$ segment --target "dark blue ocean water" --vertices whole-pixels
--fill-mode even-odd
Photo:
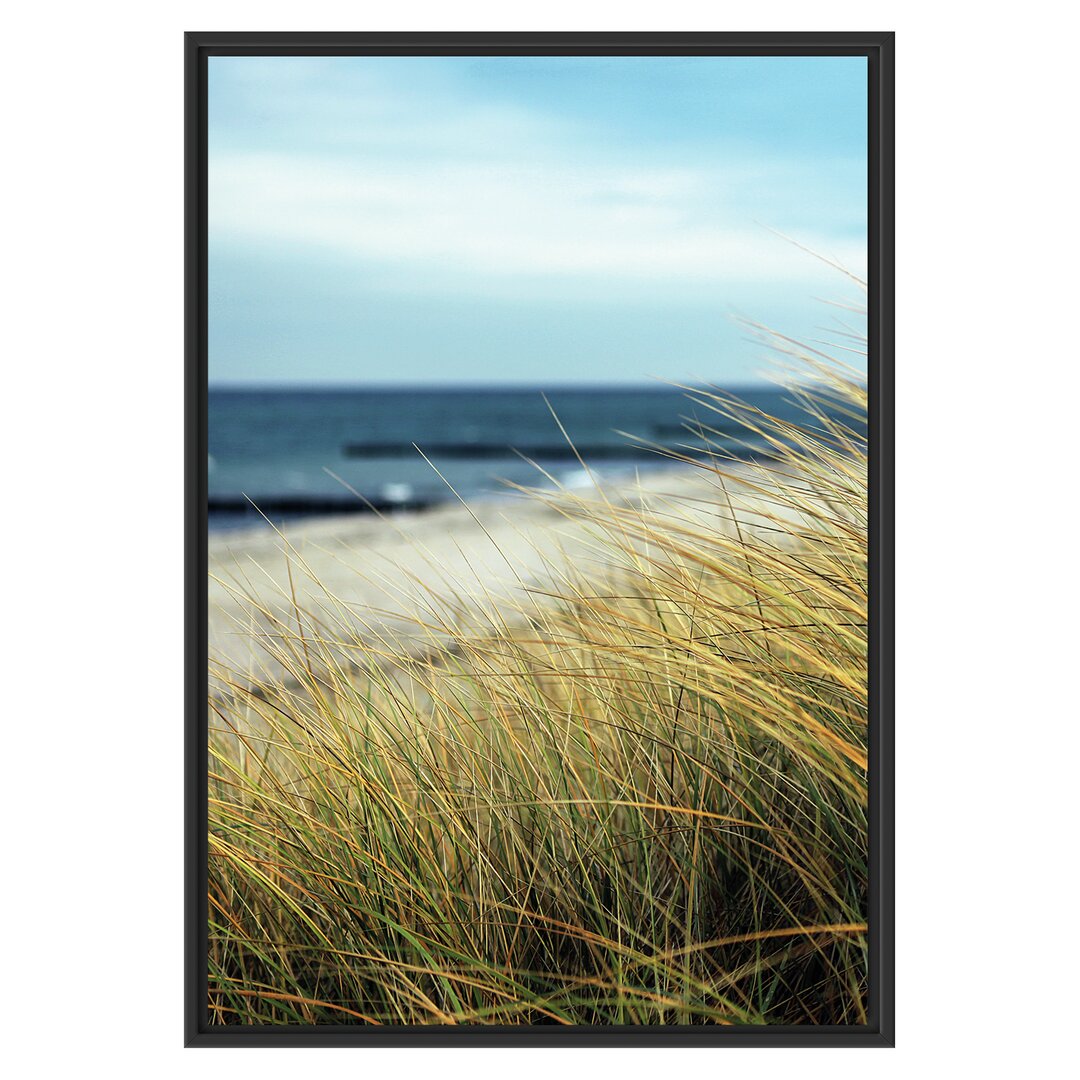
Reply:
[[[683,427],[695,417],[717,428],[732,425],[691,401],[685,391],[665,387],[581,389],[434,388],[430,389],[254,390],[211,389],[208,398],[210,528],[228,528],[261,520],[245,500],[255,501],[275,520],[365,507],[340,481],[382,506],[425,504],[453,499],[448,483],[465,498],[506,495],[505,480],[532,485],[548,484],[536,468],[514,455],[512,446],[527,452],[563,484],[572,486],[584,481],[580,464],[571,457],[552,411],[600,477],[613,478],[663,466],[663,459],[636,449],[620,431],[671,447],[698,445],[698,439]],[[801,414],[784,391],[764,388],[737,390],[739,398],[778,416],[796,418]],[[745,432],[724,441],[735,451]],[[411,446],[427,449],[431,465]]]

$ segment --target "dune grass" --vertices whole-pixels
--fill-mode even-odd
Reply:
[[[252,679],[218,669],[211,704],[209,1017],[220,1024],[858,1024],[867,1021],[867,535],[865,391],[860,382],[808,350],[794,350],[813,369],[814,391],[791,387],[806,403],[806,422],[796,428],[710,392],[689,391],[704,435],[749,429],[771,441],[775,459],[755,467],[715,457],[683,465],[697,475],[692,499],[533,493],[588,529],[597,558],[575,564],[551,552],[549,580],[491,607],[487,621],[440,620],[434,602],[410,635],[359,636],[347,623],[297,606],[290,619],[259,611],[283,674]]]

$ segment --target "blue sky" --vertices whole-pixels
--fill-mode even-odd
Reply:
[[[753,381],[768,361],[733,316],[742,315],[796,335],[821,337],[835,311],[815,299],[852,300],[843,276],[776,235],[774,229],[863,275],[866,262],[866,59],[853,57],[540,57],[211,57],[209,63],[209,220],[210,380],[212,384],[623,383],[657,378],[735,384]]]

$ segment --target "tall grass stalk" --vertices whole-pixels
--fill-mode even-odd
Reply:
[[[867,1020],[867,509],[864,387],[818,353],[789,346],[813,379],[790,384],[807,409],[804,424],[787,424],[710,391],[692,390],[694,431],[715,445],[707,461],[687,454],[682,469],[698,479],[670,498],[532,493],[589,530],[592,559],[565,559],[552,544],[546,583],[485,607],[486,618],[454,616],[454,604],[432,602],[408,635],[376,628],[362,635],[339,600],[283,618],[250,600],[280,670],[256,678],[219,667],[210,704],[209,1017],[220,1024],[858,1024]],[[753,467],[727,460],[722,450],[734,425],[772,446],[773,460]],[[308,572],[294,552],[293,574]]]

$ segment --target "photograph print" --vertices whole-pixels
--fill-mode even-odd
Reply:
[[[318,49],[281,35],[189,35],[189,433],[192,572],[190,767],[189,1026],[193,1042],[400,1036],[558,1038],[884,1041],[890,1007],[889,580],[890,297],[884,66],[892,35],[835,35],[743,43],[720,36],[597,40],[404,41],[344,34]]]

